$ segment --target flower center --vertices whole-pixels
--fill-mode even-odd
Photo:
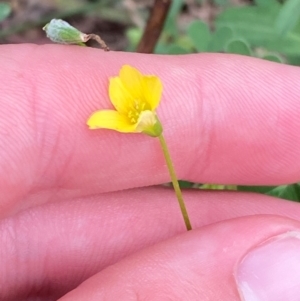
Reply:
[[[145,111],[146,109],[146,102],[142,102],[138,100],[135,100],[131,105],[128,110],[127,112],[127,116],[132,124],[136,124],[142,111]]]

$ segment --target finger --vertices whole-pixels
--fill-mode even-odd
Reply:
[[[1,259],[0,274],[1,300],[20,300],[27,296],[52,296],[54,300],[73,289],[83,281],[108,266],[133,253],[186,231],[178,205],[174,199],[174,191],[167,189],[152,188],[105,194],[98,197],[48,204],[30,209],[0,222]],[[184,195],[187,203],[187,207],[194,229],[217,222],[238,217],[261,214],[280,215],[299,220],[300,214],[300,208],[299,204],[261,195],[244,193],[202,191],[198,193],[194,191],[186,191]]]
[[[300,141],[299,130],[300,88],[296,85],[300,72],[298,68],[245,57],[225,55],[155,56],[113,52],[108,53],[93,49],[84,49],[79,47],[16,45],[1,47],[1,69],[0,78],[2,85],[0,121],[1,161],[0,171],[1,215],[8,214],[42,202],[89,195],[100,192],[155,184],[170,181],[158,141],[142,135],[126,135],[104,130],[90,131],[85,124],[88,117],[94,110],[111,107],[108,98],[108,77],[117,75],[122,64],[131,64],[147,74],[154,74],[161,77],[164,87],[163,99],[158,111],[179,178],[200,182],[251,184],[275,184],[298,181],[300,174]]]
[[[109,267],[80,285],[79,287],[60,299],[60,301],[103,300],[231,300],[284,300],[287,295],[289,300],[297,300],[300,292],[300,258],[299,254],[300,246],[300,223],[286,219],[256,216],[226,221],[208,226],[195,231],[191,231],[142,251]],[[291,269],[296,272],[291,274]]]

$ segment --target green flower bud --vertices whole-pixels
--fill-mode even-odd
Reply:
[[[136,132],[141,132],[148,135],[152,137],[157,137],[161,135],[163,131],[162,125],[161,124],[157,117],[156,113],[152,111],[148,110],[144,110],[146,111],[142,111],[139,117],[136,128]]]
[[[62,44],[68,44],[85,45],[84,42],[88,41],[88,35],[85,34],[81,32],[71,25],[65,21],[60,19],[52,19],[49,23],[44,26],[43,29],[46,33],[47,37],[54,42]]]

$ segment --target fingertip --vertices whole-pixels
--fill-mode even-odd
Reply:
[[[237,219],[211,225],[201,229],[188,232],[132,255],[111,266],[87,280],[77,288],[60,299],[60,301],[79,301],[88,299],[92,301],[101,300],[141,300],[145,299],[162,300],[166,298],[174,300],[197,300],[201,299],[214,300],[241,300],[234,276],[234,272],[239,261],[248,251],[270,237],[300,228],[300,223],[283,218],[260,216]]]

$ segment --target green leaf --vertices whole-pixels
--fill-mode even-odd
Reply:
[[[190,23],[187,29],[187,34],[193,42],[193,43],[195,47],[198,52],[203,52],[207,50],[209,42],[211,38],[210,30],[209,30],[208,26],[204,22],[200,21],[197,20]]]
[[[226,45],[231,38],[232,40],[233,34],[233,32],[231,28],[229,27],[219,27],[213,34],[211,40],[208,46],[208,51],[213,52],[219,52],[224,51]]]
[[[172,55],[172,54],[176,55],[181,54],[188,54],[189,52],[188,50],[175,44],[176,45],[172,45],[168,47],[167,52],[167,53]]]
[[[239,186],[237,187],[239,191],[243,191],[260,193],[284,199],[295,201],[300,201],[300,187],[298,183],[295,184],[278,186]]]
[[[293,184],[289,185],[285,185],[279,186],[273,189],[266,194],[277,197],[288,200],[295,201],[300,201],[300,188],[299,184]]]
[[[261,58],[263,59],[279,63],[284,63],[284,60],[278,55],[272,54],[268,54],[266,55],[265,55]]]
[[[253,192],[265,194],[272,190],[273,189],[277,187],[275,186],[237,186],[237,190],[240,191]]]
[[[192,188],[194,184],[193,182],[183,181],[185,180],[180,180],[178,181],[179,183],[180,188],[185,189]]]
[[[288,64],[298,66],[300,66],[300,57],[299,55],[297,56],[288,56],[287,59]]]
[[[131,27],[133,28],[128,28],[125,33],[127,38],[129,42],[129,45],[127,51],[134,51],[136,48],[142,36],[143,32],[143,30],[139,28],[135,27]]]
[[[251,50],[248,44],[244,41],[240,39],[236,40],[232,40],[226,45],[225,50],[227,53],[231,53],[243,55],[251,56],[252,54]]]
[[[187,35],[181,35],[177,38],[176,42],[176,46],[177,45],[187,50],[189,53],[194,52],[195,48],[194,49],[194,44],[191,40]]]
[[[11,8],[8,4],[4,3],[0,3],[0,22],[2,21],[9,16],[11,12]]]
[[[217,5],[221,6],[225,6],[230,4],[229,0],[214,0],[214,3]]]
[[[250,44],[251,47],[262,47],[268,50],[294,56],[299,55],[300,35],[300,23],[294,30],[289,32],[283,37],[277,32],[274,26],[274,21],[279,13],[281,6],[278,4],[268,8],[266,7],[254,6],[236,7],[230,8],[221,13],[216,20],[216,27],[220,29],[225,26],[232,28],[234,32],[235,38],[239,38],[247,40]]]
[[[289,31],[294,28],[299,20],[300,14],[300,1],[298,0],[286,0],[281,8],[275,23],[275,26],[278,31],[281,35],[284,35]]]
[[[172,36],[177,36],[178,34],[177,17],[182,8],[183,4],[183,0],[173,0],[172,3],[172,4],[165,22],[164,29],[165,32]]]
[[[157,43],[155,47],[154,53],[157,54],[168,54],[168,50],[169,46],[166,42],[162,41],[161,41]]]
[[[255,0],[255,4],[259,6],[269,7],[275,5],[279,4],[278,3],[278,1],[276,0]]]

